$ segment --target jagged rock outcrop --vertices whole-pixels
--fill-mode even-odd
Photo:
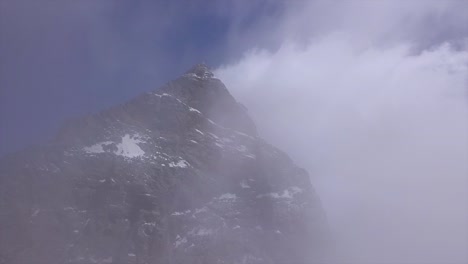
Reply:
[[[193,69],[161,88],[142,95],[128,102],[97,114],[70,121],[61,129],[56,139],[45,146],[10,155],[0,161],[0,263],[16,264],[33,263],[72,263],[76,264],[103,263],[311,263],[321,254],[328,236],[324,215],[306,171],[296,166],[286,154],[259,138],[254,124],[243,107],[233,98],[220,80],[214,77],[205,65],[196,65]]]

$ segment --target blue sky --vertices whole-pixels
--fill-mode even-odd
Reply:
[[[28,145],[43,142],[52,137],[64,119],[98,111],[111,105],[122,102],[144,91],[154,89],[182,73],[195,63],[204,62],[213,67],[236,59],[251,46],[261,44],[255,39],[233,46],[233,31],[241,38],[243,33],[266,17],[279,16],[282,8],[278,3],[261,1],[246,5],[225,2],[207,1],[123,1],[119,0],[91,1],[20,1],[6,0],[0,2],[0,70],[0,155],[23,148]]]

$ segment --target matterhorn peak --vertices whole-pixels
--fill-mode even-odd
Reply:
[[[329,240],[326,218],[306,171],[298,167],[286,154],[259,137],[254,123],[245,109],[229,92],[221,80],[215,79],[205,64],[197,64],[182,77],[171,81],[159,89],[141,95],[125,103],[95,114],[72,120],[63,128],[57,139],[32,151],[23,151],[0,161],[0,263],[17,264],[32,263],[43,264],[56,263],[73,264],[106,263],[124,264],[235,263],[265,264],[282,263],[316,263],[324,253]]]
[[[214,74],[212,73],[207,65],[203,63],[200,63],[195,65],[191,68],[185,74],[185,76],[193,77],[202,79],[206,79],[213,78],[214,76]]]

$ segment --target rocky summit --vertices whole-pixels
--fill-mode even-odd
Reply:
[[[143,94],[124,104],[116,106],[96,114],[66,122],[54,140],[43,146],[32,148],[4,157],[0,162],[0,264],[68,264],[112,263],[119,264],[182,263],[212,264],[219,263],[313,263],[321,256],[328,238],[325,216],[305,170],[298,167],[285,153],[262,140],[245,108],[234,99],[220,80],[204,65],[197,65],[177,79],[154,91]]]

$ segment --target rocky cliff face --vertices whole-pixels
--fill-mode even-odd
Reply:
[[[154,91],[142,95],[128,102],[97,114],[68,122],[61,130],[56,139],[48,145],[11,155],[0,161],[0,263],[16,264],[35,263],[118,263],[310,263],[319,256],[328,235],[322,209],[311,185],[306,171],[296,166],[286,154],[259,138],[255,126],[243,106],[236,102],[223,84],[203,65],[197,65],[181,77]]]

